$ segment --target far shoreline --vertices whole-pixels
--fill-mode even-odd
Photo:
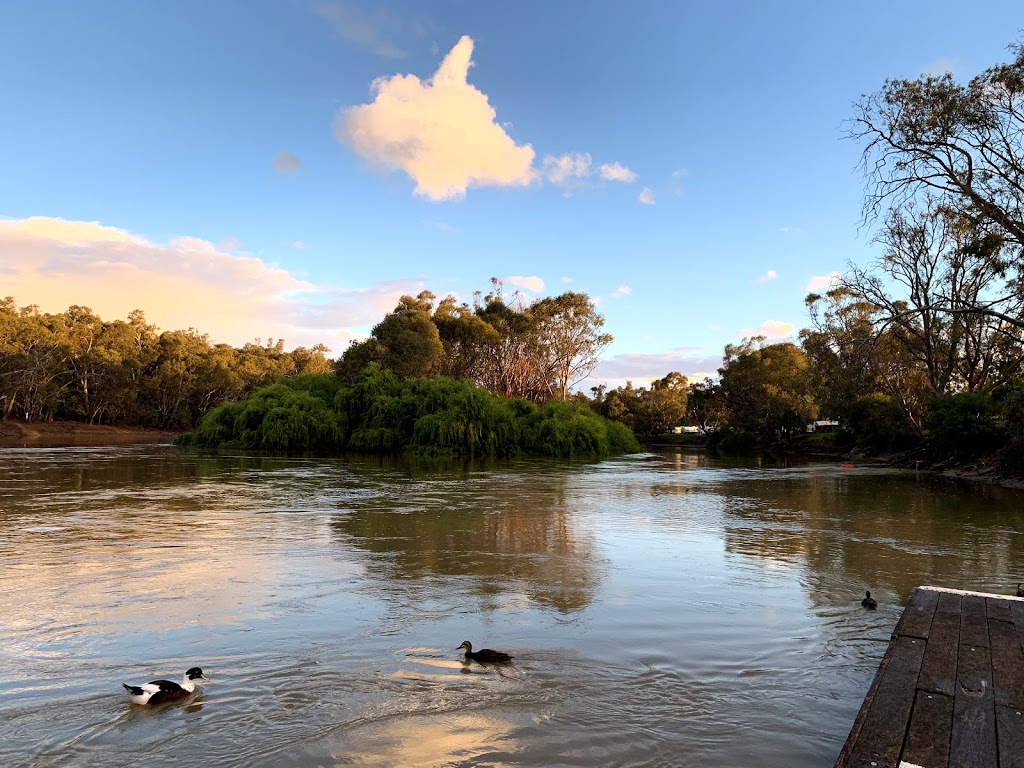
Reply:
[[[43,422],[9,419],[0,421],[0,448],[11,448],[64,447],[169,443],[182,432],[132,426],[118,426],[69,421],[53,421]]]

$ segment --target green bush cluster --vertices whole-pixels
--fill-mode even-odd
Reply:
[[[195,431],[178,439],[178,444],[209,448],[228,447],[286,453],[336,453],[346,451],[362,453],[482,457],[540,456],[576,458],[596,458],[642,450],[632,432],[623,425],[603,419],[585,405],[552,401],[541,407],[523,399],[506,399],[463,381],[441,378],[400,380],[393,372],[371,363],[353,385],[344,386],[332,375],[298,376],[260,390],[245,400],[216,408],[203,419]]]

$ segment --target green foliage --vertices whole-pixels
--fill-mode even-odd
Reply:
[[[326,399],[336,387],[328,382],[334,376],[310,375],[260,389],[244,402],[228,404],[215,409],[205,417],[195,431],[178,439],[178,444],[202,447],[229,447],[285,453],[336,451],[344,444],[344,432],[339,418]]]
[[[996,421],[998,410],[991,397],[975,393],[960,393],[930,400],[926,426],[929,434],[940,446],[957,454],[971,456],[1003,444],[1004,433]]]
[[[179,441],[183,444],[205,447],[225,446],[280,452],[338,452],[344,450],[375,454],[409,453],[432,456],[499,457],[529,455],[576,458],[595,458],[641,450],[632,433],[625,426],[607,421],[581,403],[553,403],[541,407],[522,399],[502,398],[467,382],[443,378],[400,380],[396,374],[378,364],[370,364],[351,387],[324,380],[332,377],[301,376],[258,391],[244,402],[227,405],[212,411],[193,434]]]
[[[877,393],[860,397],[849,407],[846,428],[853,436],[858,445],[877,450],[897,449],[907,447],[917,436],[911,424],[900,406],[892,397]]]

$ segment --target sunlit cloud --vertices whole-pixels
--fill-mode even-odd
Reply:
[[[829,274],[822,276],[812,276],[806,286],[806,291],[810,293],[816,293],[829,290],[833,287],[840,281],[841,277],[839,272],[834,271]]]
[[[389,38],[403,26],[402,20],[392,12],[379,7],[372,13],[368,13],[355,6],[336,2],[316,2],[313,7],[314,12],[328,23],[335,35],[368,49],[379,55],[391,58],[404,58],[407,54],[395,45]]]
[[[236,250],[242,246],[243,242],[238,238],[231,235],[225,235],[219,244],[219,248],[224,251],[230,252]]]
[[[655,196],[653,190],[649,187],[644,187],[638,197],[638,201],[646,205],[655,205]]]
[[[599,170],[601,178],[607,181],[630,183],[634,182],[637,178],[637,174],[627,167],[619,163],[615,162],[601,165]]]
[[[662,378],[672,372],[680,373],[692,381],[700,380],[716,371],[722,364],[721,354],[711,352],[705,347],[694,346],[676,348],[663,353],[644,354],[640,353],[631,353],[616,355],[601,361],[588,378],[585,386],[578,386],[577,389],[586,392],[588,387],[601,382],[611,388],[622,386],[629,380],[636,386],[648,386],[651,381]]]
[[[759,284],[764,284],[776,279],[777,277],[777,273],[775,269],[770,269],[765,273],[757,278],[756,281]]]
[[[763,336],[770,340],[778,340],[790,336],[795,330],[795,325],[790,322],[767,320],[756,328],[739,330],[738,335],[743,338],[748,338],[756,336]]]
[[[616,290],[612,292],[611,296],[614,298],[618,298],[632,294],[632,290],[630,286],[626,285],[620,285]]]
[[[415,194],[437,201],[464,198],[469,187],[488,186],[526,186],[538,179],[533,164],[535,153],[530,145],[519,146],[496,121],[496,113],[485,94],[466,82],[474,44],[470,37],[464,35],[446,56],[433,76],[424,82],[414,75],[399,75],[374,81],[372,88],[375,97],[373,102],[343,110],[335,121],[334,136],[371,164],[388,169],[402,170],[416,182]]]
[[[557,186],[569,186],[587,178],[591,175],[592,157],[587,153],[568,153],[558,156],[545,156],[542,165],[543,176],[551,183]]]
[[[507,283],[534,293],[539,293],[544,290],[545,283],[543,279],[535,276],[510,276],[503,279]]]
[[[304,166],[300,159],[292,153],[287,151],[282,151],[275,156],[272,161],[273,166],[279,173],[287,175],[298,173],[304,170]]]
[[[395,280],[356,290],[313,284],[251,256],[235,254],[200,238],[182,237],[159,243],[101,223],[35,217],[26,219],[0,220],[0,253],[4,254],[4,295],[12,295],[20,305],[37,304],[44,312],[59,313],[74,305],[88,306],[104,319],[123,319],[136,308],[144,311],[148,321],[167,331],[194,327],[215,341],[240,345],[257,338],[284,338],[289,347],[324,343],[340,354],[348,340],[365,336],[368,329],[396,306],[401,294],[416,294],[427,286],[420,280]]]

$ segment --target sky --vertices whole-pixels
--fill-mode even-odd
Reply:
[[[508,298],[519,292],[525,302],[574,290],[590,295],[614,340],[581,388],[645,384],[674,370],[694,379],[716,374],[724,347],[752,335],[792,341],[809,320],[802,300],[852,263],[865,264],[879,253],[860,217],[864,180],[858,165],[862,146],[843,135],[855,101],[891,79],[949,72],[962,81],[1010,57],[1007,46],[1024,35],[1024,10],[1018,1],[792,2],[410,2],[326,0],[0,1],[0,294],[51,313],[83,304],[110,321],[139,308],[163,331],[194,327],[218,343],[284,339],[286,348],[324,343],[338,356],[395,307],[400,296],[426,290],[470,303],[498,277]]]

